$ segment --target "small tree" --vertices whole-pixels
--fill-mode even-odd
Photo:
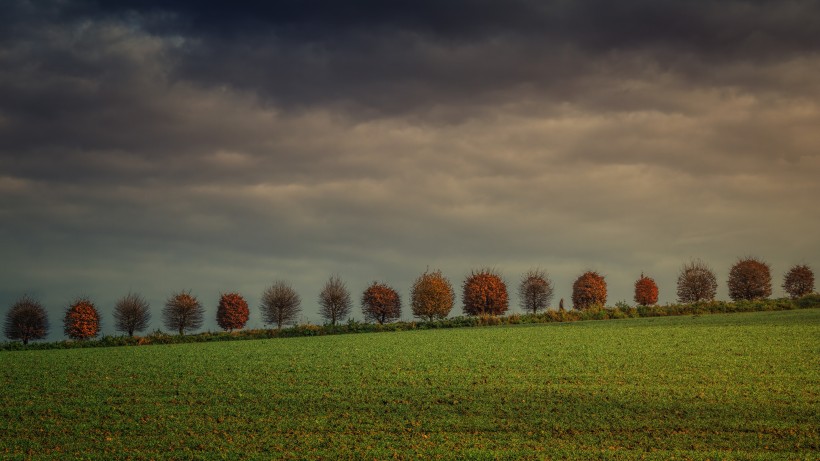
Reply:
[[[334,325],[343,320],[349,315],[352,308],[352,302],[350,294],[344,282],[337,276],[332,276],[326,283],[319,296],[320,315],[332,325]]]
[[[508,310],[509,304],[508,292],[506,284],[500,275],[494,269],[486,268],[477,270],[473,270],[464,281],[462,285],[462,299],[464,306],[463,311],[468,315],[490,315],[495,316],[503,314]]]
[[[376,282],[375,281],[363,292],[361,302],[363,315],[367,321],[374,321],[380,324],[388,323],[401,317],[401,301],[398,292],[387,284]]]
[[[454,291],[450,282],[442,273],[439,269],[437,271],[424,273],[416,279],[411,290],[411,307],[413,316],[431,321],[437,318],[442,319],[448,316],[453,307],[455,299]]]
[[[811,293],[814,289],[814,274],[810,267],[806,265],[794,265],[789,271],[785,277],[782,287],[788,293],[791,298],[798,298]]]
[[[700,260],[694,260],[682,266],[677,281],[677,294],[679,302],[684,303],[692,303],[700,301],[713,301],[716,295],[717,285],[717,281],[714,273],[708,265]]]
[[[223,330],[230,331],[234,329],[243,329],[249,318],[249,309],[248,304],[244,297],[237,293],[232,292],[230,293],[221,294],[217,308],[217,323]]]
[[[523,275],[518,288],[519,302],[522,310],[536,314],[539,310],[543,310],[548,308],[553,297],[554,291],[553,282],[543,270],[539,269],[532,269]]]
[[[649,277],[645,277],[642,272],[640,277],[635,284],[635,288],[634,301],[638,304],[644,306],[654,305],[657,304],[658,298],[658,288],[653,278]]]
[[[283,325],[295,323],[301,310],[301,299],[291,285],[284,281],[277,281],[264,291],[262,297],[261,306],[264,322],[267,324],[277,324],[277,329],[281,329]]]
[[[200,328],[203,323],[204,309],[202,305],[195,296],[191,295],[189,291],[182,291],[172,295],[166,302],[163,312],[163,317],[165,325],[168,329],[178,331],[179,335],[184,335],[186,331],[192,331]]]
[[[27,296],[23,296],[14,303],[8,313],[5,320],[4,331],[6,338],[10,340],[20,340],[26,346],[30,340],[36,340],[43,339],[47,336],[50,325],[46,311],[41,303]]]
[[[772,292],[770,266],[760,259],[753,257],[748,257],[739,260],[731,267],[728,281],[729,295],[731,299],[735,301],[744,300],[767,299]]]
[[[151,317],[149,304],[141,295],[134,293],[129,293],[125,296],[116,302],[114,310],[115,330],[126,333],[129,336],[133,337],[135,332],[143,331],[147,328]]]
[[[81,297],[73,301],[67,309],[64,318],[64,333],[70,338],[76,340],[84,340],[95,337],[99,334],[100,328],[100,316],[94,304],[87,298]]]
[[[607,285],[603,276],[594,271],[587,271],[577,278],[573,285],[572,301],[575,308],[581,310],[587,309],[593,306],[601,306],[605,305],[607,298]]]

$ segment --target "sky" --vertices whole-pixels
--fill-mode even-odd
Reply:
[[[258,303],[264,289],[278,279],[290,282],[302,297],[302,322],[319,323],[317,295],[331,274],[345,280],[356,303],[352,317],[362,320],[358,298],[373,280],[386,281],[402,294],[404,320],[412,319],[408,303],[412,282],[427,269],[441,269],[457,289],[470,270],[492,266],[508,281],[512,312],[520,311],[515,291],[522,274],[530,268],[544,268],[555,284],[554,306],[571,296],[572,281],[587,269],[606,275],[610,304],[633,299],[634,282],[642,272],[658,281],[661,303],[675,302],[677,273],[684,263],[699,257],[713,268],[719,281],[718,299],[727,299],[726,277],[737,258],[756,255],[771,264],[775,297],[783,296],[782,277],[793,264],[820,265],[820,3],[815,1],[529,0],[297,1],[257,2],[5,0],[0,23],[0,315],[22,294],[34,295],[49,309],[53,339],[62,339],[62,315],[72,298],[89,295],[102,313],[103,333],[114,334],[112,308],[130,290],[148,298],[153,314],[150,331],[161,328],[161,308],[171,293],[189,289],[205,305],[206,329],[214,330],[218,294],[238,290],[251,304],[249,327],[263,327]],[[452,315],[463,312],[459,295]]]

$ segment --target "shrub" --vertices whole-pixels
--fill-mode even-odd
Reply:
[[[332,276],[325,285],[319,296],[320,313],[322,317],[333,325],[344,320],[350,313],[352,306],[352,302],[350,294],[344,282],[338,276]]]
[[[716,295],[717,285],[716,277],[710,267],[700,260],[693,260],[682,267],[679,274],[677,282],[677,293],[679,302],[684,303],[692,303],[702,301],[713,301]]]
[[[221,294],[217,308],[217,323],[224,331],[231,331],[244,328],[249,318],[249,309],[248,304],[244,297],[237,293],[231,292],[232,293]]]
[[[454,291],[450,282],[439,270],[430,273],[426,272],[416,279],[411,290],[411,306],[412,312],[415,317],[425,319],[429,321],[446,318],[449,314],[453,307],[455,299]]]
[[[572,301],[575,308],[580,310],[589,309],[594,306],[604,306],[607,299],[607,285],[603,276],[594,271],[587,271],[576,279],[573,285]]]
[[[29,341],[43,339],[47,336],[50,325],[46,311],[42,305],[37,301],[27,296],[23,296],[13,304],[7,315],[5,320],[4,331],[6,337],[10,340],[20,340],[23,345],[27,345]]]
[[[553,297],[554,290],[553,283],[545,272],[539,269],[532,269],[523,275],[518,288],[519,301],[522,310],[536,314],[539,310],[543,310],[548,308]]]
[[[728,281],[729,295],[731,299],[735,301],[745,300],[766,299],[772,294],[770,266],[762,260],[752,257],[747,257],[736,262],[731,268]]]
[[[806,265],[794,265],[786,275],[782,287],[789,295],[793,299],[799,298],[810,293],[814,290],[814,275],[812,270]]]
[[[295,324],[298,315],[301,311],[301,300],[299,296],[289,283],[282,281],[277,281],[264,291],[262,295],[261,309],[263,315],[263,319],[266,324],[277,324],[277,329],[281,329],[284,324]]]
[[[203,320],[204,309],[202,305],[195,296],[191,295],[189,291],[182,291],[172,295],[166,302],[163,312],[163,317],[165,325],[168,329],[177,331],[182,336],[186,331],[190,331],[198,329],[202,326]]]
[[[366,320],[373,321],[382,324],[396,320],[401,317],[401,302],[397,291],[385,283],[374,282],[363,292],[361,302],[363,314]]]
[[[87,298],[81,297],[73,301],[66,311],[64,319],[64,332],[70,339],[79,340],[86,340],[97,336],[100,331],[100,316],[94,304]]]
[[[507,311],[509,306],[509,300],[506,284],[500,275],[490,268],[486,268],[478,270],[473,270],[463,283],[462,287],[463,293],[464,313],[468,315],[479,316],[491,316],[500,315]]]
[[[635,289],[634,300],[637,304],[645,306],[657,304],[658,299],[658,288],[653,278],[649,277],[645,277],[642,272],[640,277],[635,284]]]
[[[140,294],[129,293],[115,303],[114,313],[115,325],[115,329],[133,337],[135,332],[139,332],[145,330],[148,326],[151,317],[149,304]]]

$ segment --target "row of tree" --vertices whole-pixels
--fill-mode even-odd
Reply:
[[[463,313],[474,316],[495,316],[508,311],[509,298],[505,281],[494,269],[473,270],[462,283]],[[449,280],[439,270],[425,272],[416,279],[411,290],[411,310],[415,317],[430,321],[447,317],[455,304],[455,292]],[[728,280],[729,294],[734,301],[768,298],[772,294],[770,266],[762,260],[750,257],[740,260],[732,266]],[[6,317],[5,336],[11,340],[27,341],[46,338],[49,328],[48,316],[41,303],[25,295],[12,306]],[[288,282],[276,281],[262,293],[260,309],[265,323],[279,328],[295,322],[301,310],[301,298]],[[678,302],[689,303],[714,300],[718,286],[716,276],[710,267],[698,259],[683,265],[677,279]],[[201,328],[205,311],[201,302],[187,290],[170,295],[162,312],[164,327],[181,334]],[[397,291],[386,283],[374,282],[361,295],[362,314],[367,321],[381,324],[397,320],[401,315],[401,299]],[[66,310],[63,322],[65,335],[71,339],[82,340],[96,337],[100,331],[100,314],[94,303],[85,296],[74,300]],[[554,283],[543,270],[533,269],[524,274],[518,285],[519,304],[523,310],[534,314],[549,307],[554,295]],[[151,316],[149,303],[139,294],[130,293],[116,302],[113,312],[116,330],[131,336],[148,328]],[[345,283],[337,276],[332,276],[326,283],[319,295],[320,315],[332,326],[350,316],[353,302]],[[573,282],[572,307],[582,310],[605,305],[607,300],[607,285],[603,275],[588,270]],[[217,305],[216,319],[219,327],[227,331],[244,328],[249,318],[249,305],[241,294],[232,292],[221,295]],[[796,298],[814,291],[814,274],[807,265],[795,265],[786,274],[782,287],[792,297]],[[658,300],[658,287],[654,279],[641,274],[634,287],[634,301],[641,305],[655,305]],[[564,300],[560,299],[559,310],[564,310]]]

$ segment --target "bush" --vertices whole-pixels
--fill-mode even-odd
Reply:
[[[468,315],[478,316],[487,315],[493,316],[500,315],[507,311],[509,303],[507,288],[506,284],[499,274],[497,274],[493,269],[486,268],[478,270],[473,270],[463,283],[462,287],[463,293],[464,312]]]
[[[50,325],[47,314],[43,306],[37,301],[27,296],[24,296],[15,302],[8,313],[5,320],[4,331],[6,338],[13,340],[20,340],[23,345],[27,345],[29,341],[43,339],[47,336]]]
[[[792,299],[796,299],[811,293],[814,289],[814,275],[812,270],[806,265],[794,265],[789,271],[785,277],[782,287],[789,295]]]
[[[172,295],[166,302],[163,312],[163,317],[165,325],[168,329],[177,331],[181,337],[188,331],[199,329],[203,323],[204,308],[195,296],[191,295],[189,291],[182,291]]]
[[[139,332],[145,330],[148,326],[151,317],[149,304],[140,294],[129,293],[116,303],[114,310],[115,325],[115,329],[128,335],[133,337],[135,332]]]
[[[284,324],[295,324],[298,315],[301,311],[301,300],[299,296],[289,283],[282,281],[277,281],[263,292],[262,297],[262,304],[261,308],[265,324],[277,324],[277,329],[281,329]]]
[[[716,295],[717,285],[716,277],[710,267],[700,260],[693,260],[682,267],[679,274],[677,282],[677,293],[679,302],[684,303],[693,303],[701,301],[713,301]]]
[[[240,330],[245,326],[249,318],[249,310],[247,302],[244,297],[237,293],[232,293],[221,294],[217,308],[217,323],[223,330],[231,332],[235,329]]]
[[[637,304],[645,306],[657,304],[658,299],[658,287],[654,280],[650,277],[645,277],[642,272],[640,277],[635,284],[635,289],[634,300]]]
[[[535,314],[539,311],[547,309],[551,302],[554,292],[553,282],[543,270],[537,269],[532,269],[523,275],[518,288],[519,300],[522,310]]]
[[[416,279],[411,290],[411,306],[412,312],[415,317],[432,321],[435,319],[442,319],[448,316],[453,307],[455,299],[454,291],[450,282],[439,270],[430,273],[426,272]]]
[[[387,284],[374,281],[363,293],[361,301],[362,311],[366,320],[384,324],[398,319],[401,315],[401,301],[398,292]]]
[[[100,331],[100,316],[94,304],[87,298],[81,297],[72,302],[66,311],[64,319],[64,333],[70,338],[76,340],[86,340],[97,336]]]
[[[607,297],[607,286],[603,276],[594,271],[587,271],[576,279],[573,285],[572,301],[575,308],[580,310],[589,309],[595,306],[599,307],[605,305]]]
[[[732,300],[737,301],[745,300],[766,299],[772,294],[770,266],[758,258],[748,257],[737,261],[731,268],[728,281],[729,295]]]

